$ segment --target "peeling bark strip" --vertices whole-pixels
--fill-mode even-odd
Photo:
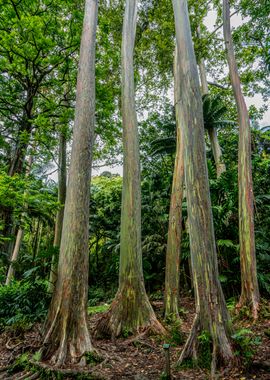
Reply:
[[[230,22],[230,7],[229,0],[223,0],[223,22],[224,36],[231,81],[238,111],[239,129],[238,167],[239,208],[239,230],[240,252],[241,278],[241,296],[238,305],[239,309],[244,306],[251,307],[253,318],[257,320],[260,299],[257,275],[255,245],[254,222],[254,203],[252,176],[251,147],[251,137],[250,124],[248,112],[244,97],[241,88],[241,84],[234,52]]]
[[[188,357],[196,360],[198,354],[197,350],[199,345],[198,336],[204,330],[210,333],[212,344],[212,371],[214,373],[218,359],[227,363],[234,359],[230,340],[229,317],[220,283],[218,277],[218,266],[210,199],[210,194],[205,151],[203,111],[199,79],[192,39],[186,0],[173,0],[179,65],[180,99],[179,115],[184,137],[184,154],[185,176],[187,191],[188,214],[190,227],[190,244],[196,307],[196,315],[190,335],[181,354],[180,361]]]
[[[77,82],[77,91],[73,140],[70,168],[61,242],[57,281],[46,323],[42,354],[42,359],[58,366],[62,366],[68,363],[85,364],[84,354],[93,350],[87,325],[88,272],[89,212],[89,188],[92,159],[92,151],[94,138],[95,110],[95,53],[98,0],[85,0],[85,12],[81,42],[79,68]]]
[[[118,291],[109,311],[103,317],[99,322],[97,326],[97,330],[99,334],[107,334],[111,336],[118,336],[122,333],[127,332],[131,333],[136,332],[141,328],[151,328],[160,332],[164,332],[163,328],[158,321],[153,310],[146,293],[144,284],[142,264],[141,233],[141,195],[140,172],[139,142],[135,101],[133,58],[136,31],[137,9],[137,0],[126,0],[124,20],[122,36],[122,107],[123,129],[123,142],[124,164],[122,198],[121,225],[119,286]]]
[[[179,318],[178,304],[179,302],[179,287],[180,265],[181,240],[182,228],[182,208],[184,179],[184,154],[183,135],[181,125],[181,121],[179,117],[180,98],[179,87],[179,80],[178,76],[179,72],[176,67],[178,63],[177,49],[176,48],[174,63],[174,97],[176,116],[177,135],[176,148],[176,152],[174,169],[172,189],[170,205],[169,222],[167,245],[166,260],[165,287],[164,305],[165,311],[165,317],[175,319]]]

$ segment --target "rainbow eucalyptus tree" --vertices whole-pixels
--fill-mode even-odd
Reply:
[[[85,365],[85,354],[93,350],[87,323],[88,276],[89,236],[89,191],[91,174],[92,152],[94,137],[95,113],[95,51],[97,20],[98,0],[85,0],[85,11],[81,41],[75,113],[75,118],[71,159],[65,207],[58,269],[57,280],[45,326],[45,330],[42,351],[42,359],[58,366],[62,366],[68,363]]]
[[[192,40],[187,4],[187,0],[173,0],[177,44],[179,64],[180,104],[179,110],[184,139],[184,154],[185,176],[187,192],[187,201],[189,224],[190,245],[196,308],[196,314],[190,334],[181,354],[179,361],[188,358],[197,359],[200,354],[200,346],[198,336],[205,330],[210,336],[212,348],[212,372],[215,372],[217,362],[230,362],[234,358],[230,337],[229,317],[224,297],[218,276],[218,266],[212,215],[204,138],[204,129],[203,112],[198,71]]]
[[[253,318],[257,320],[258,314],[260,297],[258,284],[256,262],[254,224],[254,201],[252,177],[251,146],[251,134],[249,117],[247,108],[241,87],[241,84],[235,57],[230,24],[230,9],[229,0],[223,0],[223,27],[226,50],[231,82],[238,112],[239,132],[238,163],[238,177],[239,199],[239,230],[240,252],[241,280],[241,294],[239,302],[237,306],[239,310],[244,306],[251,307]]]
[[[182,230],[182,207],[184,183],[184,151],[182,129],[180,121],[180,95],[179,91],[180,87],[178,75],[179,75],[179,70],[177,69],[178,61],[177,49],[175,49],[174,68],[174,97],[176,117],[177,136],[176,139],[176,150],[172,188],[170,204],[169,223],[167,243],[166,260],[165,283],[165,291],[164,300],[165,318],[178,319],[179,317],[178,305],[179,301],[179,287],[180,265],[181,238]]]
[[[122,333],[127,331],[131,333],[137,332],[141,328],[150,328],[156,331],[164,332],[163,328],[157,319],[147,296],[144,284],[142,262],[141,233],[141,194],[140,173],[139,142],[135,99],[133,57],[136,31],[137,9],[137,0],[126,0],[122,37],[122,108],[123,130],[123,144],[124,162],[122,200],[120,242],[120,255],[119,286],[118,291],[112,304],[109,310],[100,320],[97,326],[98,334],[107,334],[111,336],[118,336]]]

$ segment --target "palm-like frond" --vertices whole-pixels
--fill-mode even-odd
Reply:
[[[236,124],[235,122],[228,120],[224,120],[223,118],[227,111],[227,108],[222,101],[221,97],[218,95],[212,96],[207,94],[202,97],[203,103],[203,109],[204,125],[205,129],[208,129],[222,127],[230,125],[232,126]]]
[[[266,126],[261,127],[261,130],[260,128],[261,132],[266,132],[270,131],[270,125]]]
[[[222,101],[219,95],[212,96],[207,94],[202,97],[203,103],[203,109],[204,125],[205,129],[217,128],[236,125],[236,123],[230,120],[224,120],[223,118],[226,112],[227,112],[227,108]],[[176,149],[176,136],[165,136],[152,141],[151,146],[150,155],[164,154],[173,154]]]
[[[151,152],[150,150],[151,155],[164,154],[172,154],[175,152],[176,148],[176,139],[173,135],[172,137],[166,137],[157,139],[151,142]]]

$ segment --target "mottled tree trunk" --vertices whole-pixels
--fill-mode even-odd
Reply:
[[[191,332],[180,357],[180,362],[187,357],[197,359],[199,345],[198,336],[203,331],[210,332],[212,347],[212,371],[215,372],[217,359],[221,359],[225,362],[229,362],[234,358],[230,341],[229,317],[220,283],[218,277],[218,266],[211,207],[204,138],[204,127],[202,103],[199,79],[192,39],[186,0],[173,0],[175,20],[177,45],[179,56],[179,65],[180,99],[181,107],[179,107],[180,118],[184,137],[184,158],[188,208],[190,244],[196,307],[196,315]]]
[[[226,49],[231,81],[238,111],[239,129],[238,167],[239,208],[239,230],[240,252],[241,276],[241,295],[238,306],[239,309],[244,306],[250,307],[255,320],[258,316],[259,303],[260,299],[257,275],[255,245],[254,222],[254,201],[252,177],[251,146],[251,134],[249,117],[247,108],[241,88],[241,84],[234,52],[230,22],[230,9],[229,0],[223,0],[223,20],[224,34]]]
[[[97,18],[98,0],[85,0],[85,12],[81,42],[78,78],[72,150],[63,223],[63,228],[61,240],[57,280],[46,322],[42,352],[42,359],[58,366],[62,366],[68,363],[85,365],[85,353],[93,350],[88,329],[87,319],[89,249],[89,197],[95,117],[95,53]]]
[[[137,0],[126,0],[125,14],[123,28],[122,51],[122,102],[123,136],[124,169],[123,174],[122,206],[121,219],[119,287],[118,291],[109,311],[103,317],[97,325],[97,329],[100,334],[107,334],[111,336],[117,336],[125,332],[134,333],[142,328],[151,327],[155,330],[163,331],[162,327],[157,320],[146,293],[143,276],[141,241],[141,194],[140,173],[139,142],[135,101],[133,57],[136,30],[137,4]]]
[[[55,225],[54,240],[53,244],[55,248],[60,248],[62,230],[64,213],[64,207],[66,196],[66,179],[67,175],[66,164],[66,146],[67,144],[66,139],[66,135],[65,131],[61,131],[59,137],[59,151],[58,166],[59,164],[58,171],[58,201],[60,204],[60,208],[57,213],[56,218]],[[57,267],[58,261],[56,255],[53,255],[52,260],[49,283],[49,287],[48,291],[51,292],[53,291],[57,278]]]
[[[223,161],[222,156],[222,151],[219,142],[216,128],[208,128],[208,133],[212,151],[214,157],[216,168],[217,175],[218,179],[226,170],[226,167]],[[199,70],[201,82],[201,91],[202,95],[206,95],[209,94],[209,89],[208,85],[206,72],[204,59],[202,57],[199,62]],[[200,37],[200,28],[198,28],[197,32],[199,39]]]
[[[165,283],[164,308],[166,318],[175,319],[179,318],[178,303],[179,305],[179,288],[180,266],[181,239],[182,229],[182,207],[184,184],[184,151],[182,130],[179,117],[180,96],[179,91],[179,81],[177,77],[180,71],[176,69],[177,63],[177,50],[176,48],[174,63],[174,97],[176,117],[177,135],[176,152],[174,169],[172,189],[170,205],[168,236],[167,243],[166,260]]]

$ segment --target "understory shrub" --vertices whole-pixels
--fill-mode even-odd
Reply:
[[[25,280],[13,282],[8,286],[0,286],[0,331],[9,326],[22,324],[25,325],[44,320],[45,316],[46,316],[50,300],[50,296],[47,292],[47,283],[43,281],[30,282]]]

